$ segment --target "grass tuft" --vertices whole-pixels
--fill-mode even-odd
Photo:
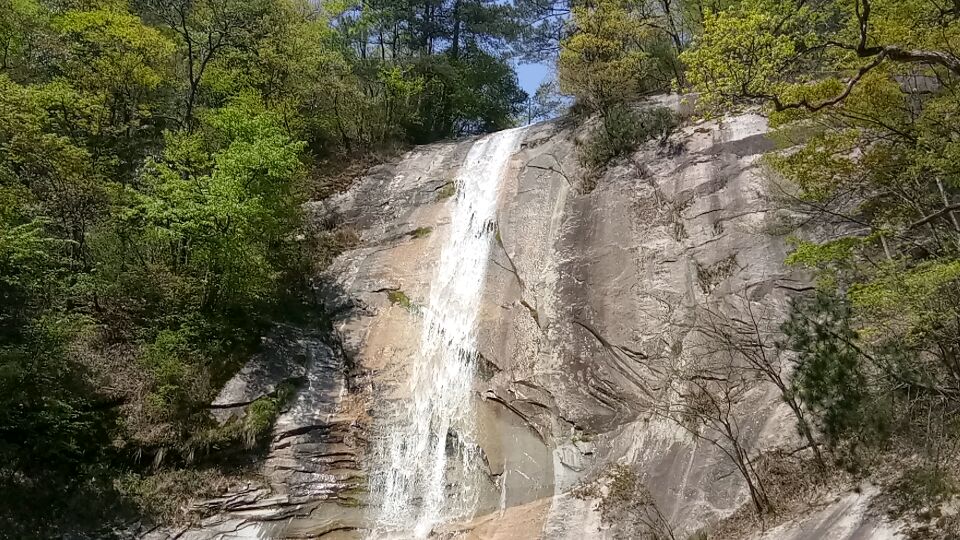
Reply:
[[[450,198],[456,194],[456,185],[452,182],[448,182],[438,190],[436,200],[441,201]]]
[[[392,290],[387,293],[388,298],[391,303],[395,305],[399,305],[406,309],[410,309],[413,305],[410,299],[403,291],[399,290]]]
[[[432,232],[432,227],[419,227],[410,232],[410,236],[416,239],[423,238],[429,236]]]

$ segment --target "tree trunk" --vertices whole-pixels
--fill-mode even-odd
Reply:
[[[461,0],[455,0],[453,11],[453,29],[451,49],[451,57],[455,60],[459,58],[460,54],[460,28],[461,24],[460,15],[460,10]]]
[[[822,471],[826,470],[826,464],[820,451],[819,446],[814,438],[812,429],[804,416],[799,404],[792,398],[784,398],[784,399],[793,412],[798,424],[801,434],[806,440],[809,447],[813,451],[818,468]]]

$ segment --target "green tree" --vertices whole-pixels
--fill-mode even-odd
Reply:
[[[504,128],[519,112],[524,95],[508,62],[507,40],[516,36],[520,28],[518,19],[510,6],[487,0],[438,0],[417,4],[383,0],[350,7],[337,15],[337,27],[354,49],[350,59],[359,80],[344,89],[359,88],[363,94],[359,99],[338,99],[345,93],[337,92],[335,120],[342,139],[347,139],[351,124],[361,127],[402,125],[404,134],[416,142],[429,142],[439,138]],[[377,119],[373,122],[345,122],[350,116]],[[383,108],[390,113],[381,121],[374,112]],[[380,128],[376,131],[385,133],[392,130]]]
[[[769,162],[792,183],[788,193],[795,203],[815,218],[849,224],[851,232],[822,246],[800,243],[792,261],[821,270],[821,286],[850,293],[855,313],[868,324],[888,331],[872,343],[877,346],[895,343],[931,353],[944,367],[954,364],[951,342],[954,310],[946,305],[937,322],[929,300],[953,289],[954,277],[950,272],[960,247],[960,226],[954,213],[960,180],[952,157],[960,131],[950,119],[960,108],[955,95],[960,68],[953,51],[960,34],[960,12],[926,3],[865,0],[851,2],[829,1],[797,4],[752,0],[707,17],[703,34],[683,57],[689,66],[689,78],[704,92],[703,103],[709,107],[729,107],[744,99],[766,103],[774,125],[806,130],[808,136],[795,151],[772,157]],[[911,326],[894,323],[903,313],[881,309],[889,300],[906,309],[920,322]]]
[[[158,30],[145,25],[138,17],[125,11],[100,10],[69,11],[55,18],[54,24],[65,46],[53,63],[61,78],[69,81],[69,86],[91,102],[89,106],[98,109],[81,133],[89,138],[87,144],[98,161],[109,168],[111,176],[128,177],[157,137],[165,122],[166,109],[162,101],[163,85],[169,81],[170,57],[174,49],[173,43]]]
[[[283,247],[296,223],[295,189],[301,173],[300,153],[304,144],[292,141],[283,129],[278,115],[264,109],[259,97],[246,95],[237,98],[224,108],[210,111],[202,115],[198,132],[169,136],[163,158],[147,164],[142,182],[146,188],[136,198],[138,202],[124,219],[132,220],[141,236],[135,243],[131,256],[184,275],[193,280],[191,305],[201,310],[240,316],[270,298],[278,278],[275,258],[285,253]]]
[[[842,299],[821,294],[809,299],[799,299],[794,302],[789,318],[782,327],[787,339],[786,346],[797,353],[796,366],[791,383],[794,394],[812,410],[819,421],[818,426],[830,444],[835,445],[862,427],[864,420],[864,408],[869,398],[867,389],[863,355],[856,344],[858,336],[852,328],[849,308]]]
[[[39,31],[46,23],[46,14],[40,4],[33,0],[4,0],[0,5],[0,73],[10,74],[15,73],[21,76],[25,76],[24,70],[29,71],[28,59]]]
[[[565,101],[560,93],[558,85],[554,79],[540,84],[534,94],[527,99],[525,116],[527,123],[532,123],[536,121],[549,119],[559,115],[565,106]]]
[[[617,0],[601,0],[592,4],[579,5],[573,8],[571,23],[573,29],[568,37],[562,42],[557,65],[560,90],[574,97],[580,104],[603,113],[616,104],[635,102],[640,98],[669,88],[670,81],[677,76],[674,55],[666,35],[659,27],[660,17],[651,13],[643,3],[637,5]]]
[[[218,385],[234,374],[272,321],[294,319],[310,301],[303,289],[304,250],[322,243],[323,264],[357,236],[340,230],[313,234],[300,213],[306,175],[326,175],[329,155],[377,151],[397,145],[512,126],[525,97],[510,66],[506,40],[518,30],[510,6],[489,0],[433,0],[418,5],[386,0],[354,5],[341,2],[310,3],[300,0],[167,0],[38,2],[11,0],[0,2],[0,303],[0,458],[0,526],[16,515],[17,526],[3,529],[17,537],[50,537],[80,533],[87,523],[109,527],[109,519],[83,501],[106,508],[118,473],[140,481],[116,482],[121,495],[150,514],[149,500],[163,499],[167,510],[178,505],[188,488],[142,497],[143,493],[213,452],[253,445],[268,433],[288,391],[258,401],[244,422],[218,426],[207,409]]]
[[[36,215],[45,215],[60,237],[70,240],[68,250],[76,261],[84,261],[88,229],[102,216],[106,202],[105,190],[89,152],[80,142],[70,136],[76,128],[86,131],[99,107],[66,85],[59,82],[36,86],[21,86],[0,74],[0,182],[9,186],[23,186],[21,203]]]
[[[176,0],[142,0],[140,7],[148,16],[160,22],[177,36],[179,51],[184,60],[179,66],[182,71],[183,86],[180,107],[182,124],[189,129],[195,128],[195,118],[205,77],[213,62],[229,52],[247,49],[256,50],[262,40],[271,34],[273,25],[278,19],[283,19],[282,5],[272,0],[202,0],[198,1]]]
[[[503,60],[486,53],[478,48],[471,48],[462,52],[459,58],[455,60],[444,57],[426,59],[416,62],[414,69],[423,79],[425,88],[420,98],[419,111],[415,124],[410,130],[416,142],[428,142],[445,136],[481,133],[510,127],[521,111],[527,96],[519,86],[516,76],[508,64]]]
[[[676,61],[676,52],[664,25],[673,19],[670,11],[660,11],[649,2],[632,3],[615,0],[602,0],[593,3],[579,4],[573,6],[568,35],[561,41],[557,65],[557,77],[560,91],[574,98],[574,110],[599,113],[600,121],[580,153],[580,161],[594,169],[600,169],[612,158],[626,154],[642,142],[659,135],[665,136],[675,125],[674,115],[665,109],[635,111],[634,107],[644,97],[667,90],[672,80],[682,80],[683,76]]]
[[[43,537],[42,528],[58,518],[52,515],[37,521],[34,507],[51,508],[68,497],[71,489],[82,482],[86,468],[108,450],[111,419],[95,389],[93,380],[70,346],[82,326],[82,320],[67,311],[69,266],[63,241],[49,234],[42,219],[29,217],[30,211],[19,202],[26,198],[22,187],[0,184],[0,522],[9,534],[19,537]]]
[[[752,105],[762,105],[790,149],[767,157],[783,196],[782,203],[804,217],[787,262],[816,272],[817,296],[797,303],[784,329],[799,363],[793,382],[798,395],[812,412],[828,442],[845,464],[862,469],[878,454],[885,460],[920,457],[919,475],[906,471],[897,488],[908,490],[910,482],[929,477],[953,481],[953,447],[959,441],[952,420],[960,409],[960,303],[960,222],[956,216],[960,177],[957,166],[960,65],[960,10],[955,3],[940,4],[913,0],[829,0],[788,2],[745,0],[704,15],[703,31],[681,56],[688,70],[686,75],[700,93],[700,106],[710,113]]]

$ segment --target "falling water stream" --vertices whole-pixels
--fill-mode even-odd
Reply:
[[[521,137],[523,128],[498,132],[476,141],[469,151],[456,179],[456,196],[451,212],[449,230],[432,281],[427,304],[422,310],[423,322],[418,351],[413,359],[405,400],[382,426],[384,430],[375,446],[375,459],[383,469],[372,477],[373,528],[371,538],[425,538],[438,523],[469,515],[477,503],[476,477],[481,473],[481,460],[475,440],[472,386],[476,361],[475,324],[494,231],[498,192],[504,170]],[[455,470],[456,478],[447,478]]]

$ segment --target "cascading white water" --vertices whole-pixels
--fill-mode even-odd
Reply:
[[[472,386],[476,360],[475,325],[495,224],[497,198],[503,172],[521,137],[522,127],[495,133],[475,142],[469,151],[456,180],[456,197],[452,210],[450,227],[431,286],[428,302],[423,311],[423,324],[418,351],[409,380],[409,400],[382,424],[386,430],[375,444],[375,459],[383,469],[372,477],[373,537],[382,538],[391,536],[425,538],[438,523],[469,514],[476,502],[476,493],[471,490],[472,479],[479,473],[479,457],[475,443]],[[457,485],[448,486],[448,470],[459,470]]]

